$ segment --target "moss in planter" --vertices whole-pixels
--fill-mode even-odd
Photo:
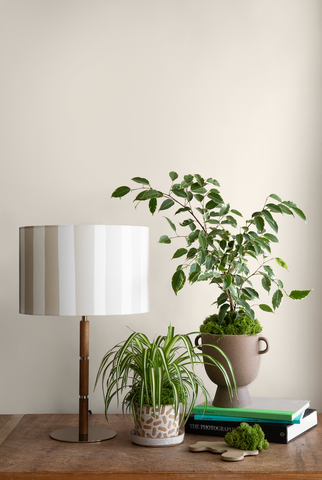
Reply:
[[[162,388],[161,396],[160,400],[160,404],[165,405],[174,405],[175,403],[174,395],[171,386],[165,384]],[[132,389],[132,393],[129,397],[129,403],[134,396],[135,403],[140,403],[141,394],[140,387]],[[154,406],[151,397],[144,392],[143,395],[143,405]],[[180,403],[187,404],[187,399],[182,393],[179,385],[177,385],[178,395]]]
[[[229,311],[224,318],[221,324],[219,323],[218,318],[218,314],[211,315],[205,319],[203,323],[200,327],[200,332],[205,333],[220,335],[222,337],[225,335],[256,335],[262,331],[262,328],[257,319],[253,320],[249,317],[243,313],[238,312],[234,311]]]

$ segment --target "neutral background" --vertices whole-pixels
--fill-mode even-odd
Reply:
[[[91,364],[91,391],[101,358],[108,349],[128,335],[128,327],[152,336],[165,333],[170,321],[179,333],[196,331],[204,318],[212,312],[217,292],[205,284],[188,286],[175,297],[169,282],[177,264],[170,260],[177,245],[158,245],[160,235],[170,233],[168,224],[161,214],[152,217],[143,204],[136,211],[129,196],[120,201],[109,198],[113,190],[120,185],[129,185],[133,176],[145,176],[159,189],[168,189],[169,183],[168,171],[175,170],[180,174],[197,173],[220,180],[224,199],[247,216],[262,206],[267,195],[273,192],[298,204],[307,213],[307,223],[288,217],[280,217],[280,242],[273,252],[288,263],[289,272],[280,271],[287,290],[314,288],[308,299],[298,302],[286,299],[275,315],[257,312],[271,346],[269,353],[263,356],[261,370],[250,389],[253,395],[308,399],[322,413],[321,359],[321,255],[322,57],[322,0],[0,0],[0,159],[1,163],[0,338],[0,413],[76,413],[78,408],[78,318],[32,317],[18,314],[18,227],[26,225],[57,224],[129,224],[150,226],[150,312],[143,315],[91,318],[90,360]],[[99,387],[91,396],[91,408],[94,413],[104,412],[102,396]],[[212,393],[215,389],[199,369]]]

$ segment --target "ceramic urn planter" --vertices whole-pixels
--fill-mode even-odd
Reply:
[[[234,390],[232,402],[229,396],[224,376],[216,366],[207,364],[207,359],[205,359],[205,369],[208,376],[217,386],[216,393],[213,402],[213,406],[228,408],[242,408],[251,406],[251,399],[248,390],[248,385],[254,381],[259,371],[261,356],[269,350],[268,342],[266,338],[258,335],[254,336],[246,335],[226,335],[220,339],[220,335],[216,335],[201,333],[196,337],[195,342],[196,346],[205,354],[211,355],[215,359],[219,361],[225,368],[228,374],[229,369],[227,363],[220,352],[211,345],[215,345],[221,349],[226,354],[230,361],[233,369],[237,385],[238,399]],[[260,341],[266,344],[265,348],[261,350]],[[201,338],[201,346],[198,345]]]

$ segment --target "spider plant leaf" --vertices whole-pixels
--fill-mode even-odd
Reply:
[[[192,369],[194,369],[194,357],[193,359],[194,353],[194,348],[191,341],[188,336],[182,335],[180,338],[184,344],[186,348],[186,353],[188,353],[189,358]]]
[[[159,413],[161,410],[161,402],[162,390],[163,380],[162,369],[163,368],[159,367],[155,370],[155,386],[156,394],[158,401],[158,407]]]
[[[225,369],[221,364],[221,363],[216,360],[211,356],[203,353],[202,355],[204,360],[206,358],[210,361],[210,365],[214,364],[219,368],[223,375],[225,379],[229,394],[231,397],[232,392],[232,388],[230,379]],[[214,345],[209,345],[207,346],[211,346],[221,353],[228,365],[229,371],[231,375],[233,382],[234,388],[237,393],[237,387],[236,380],[234,375],[232,366],[230,361],[226,354],[218,347]],[[198,352],[197,355],[199,356]]]
[[[174,398],[175,418],[178,414],[179,410],[179,396],[177,387],[174,381],[171,381],[170,383],[171,385]]]
[[[150,382],[150,392],[153,410],[154,418],[156,415],[156,394],[155,375],[155,369],[152,367],[150,367],[148,371],[149,378]]]

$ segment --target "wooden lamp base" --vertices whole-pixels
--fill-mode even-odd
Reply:
[[[91,443],[104,441],[115,437],[117,433],[110,429],[98,427],[88,427],[88,408],[89,386],[89,322],[86,316],[83,316],[80,322],[80,354],[79,377],[79,426],[66,428],[54,431],[49,435],[52,439],[64,442],[77,443]]]

